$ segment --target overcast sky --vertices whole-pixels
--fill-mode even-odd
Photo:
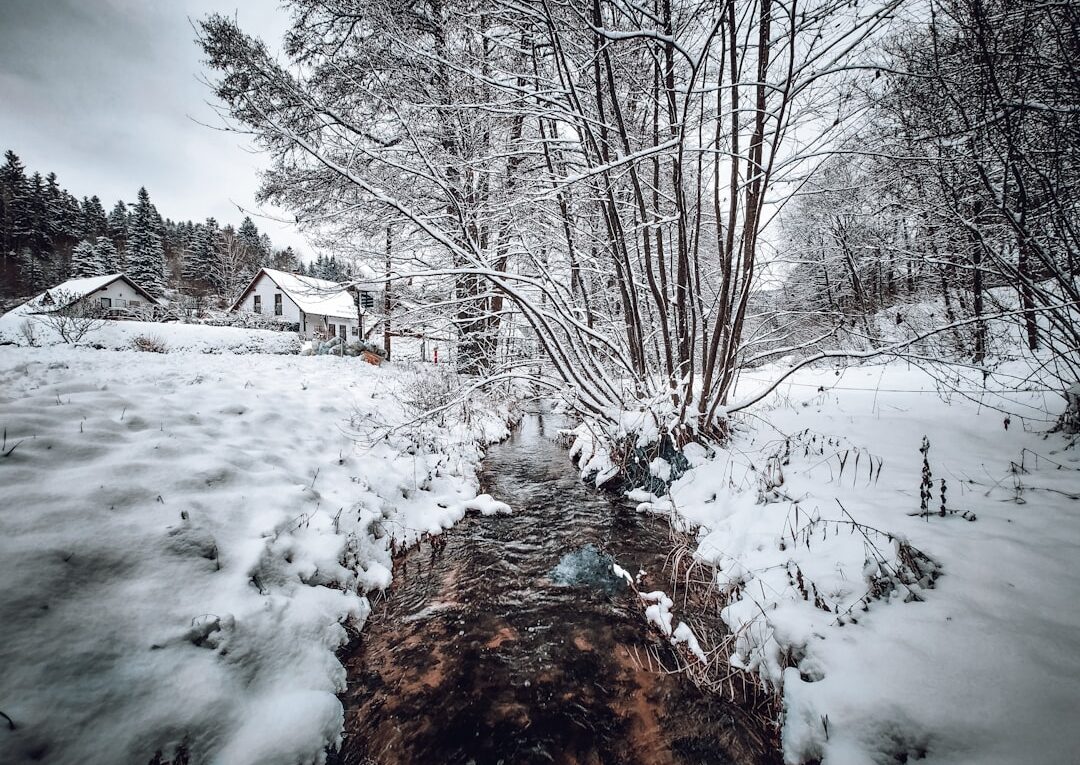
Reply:
[[[259,171],[267,163],[263,156],[251,153],[242,135],[217,131],[197,123],[220,123],[209,103],[214,95],[199,79],[204,70],[191,21],[214,11],[237,16],[243,28],[264,38],[276,50],[289,18],[275,0],[0,0],[0,151],[13,149],[30,171],[56,172],[62,185],[78,197],[99,194],[107,211],[119,199],[133,201],[139,186],[145,185],[163,217],[200,221],[212,215],[222,223],[238,224],[243,217],[236,205],[254,210]],[[311,251],[295,228],[251,214],[257,225],[279,246],[291,245],[306,255]]]

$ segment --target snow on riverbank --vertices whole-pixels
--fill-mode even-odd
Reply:
[[[7,430],[0,463],[0,709],[16,726],[0,725],[0,762],[147,763],[159,749],[167,756],[186,748],[193,763],[316,763],[341,730],[342,710],[336,696],[346,676],[334,653],[370,611],[365,593],[389,584],[392,545],[449,527],[472,505],[491,505],[477,494],[478,441],[506,434],[496,405],[477,402],[466,428],[461,418],[416,422],[401,386],[415,384],[417,373],[369,366],[351,358],[166,354],[10,346],[0,349],[0,428]]]
[[[837,764],[899,762],[1007,764],[1072,762],[1080,748],[1076,716],[1080,701],[1080,585],[1076,575],[1080,549],[1080,450],[1058,435],[1043,436],[1063,403],[1052,394],[1032,393],[940,397],[927,374],[898,365],[800,372],[744,420],[730,448],[709,458],[696,453],[696,467],[675,483],[671,495],[677,510],[698,532],[698,556],[716,565],[717,584],[730,598],[723,617],[739,636],[736,662],[784,689],[784,754],[789,764],[815,760]],[[929,518],[919,517],[923,436],[927,436],[932,485]],[[978,378],[959,380],[955,388],[978,390]],[[946,480],[946,517],[940,517],[941,478]],[[642,508],[665,512],[672,504],[661,499]],[[762,370],[751,376],[768,379],[776,370]],[[1008,403],[1010,418],[992,407]],[[743,392],[760,383],[746,380]]]

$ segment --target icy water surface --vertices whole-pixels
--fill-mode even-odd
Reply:
[[[347,651],[346,742],[332,761],[344,765],[407,763],[761,763],[757,733],[745,725],[737,709],[703,697],[681,677],[651,671],[644,665],[647,645],[664,646],[648,629],[639,607],[609,568],[612,558],[630,572],[648,571],[643,589],[671,589],[662,570],[669,537],[664,520],[637,514],[582,484],[555,438],[564,421],[550,414],[529,414],[507,442],[492,447],[485,462],[485,490],[515,509],[512,517],[469,518],[444,535],[445,549],[433,552],[427,544],[410,552],[397,568],[390,594],[376,606],[361,636]]]

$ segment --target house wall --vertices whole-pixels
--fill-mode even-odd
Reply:
[[[83,299],[87,304],[100,304],[100,298],[110,298],[112,308],[139,307],[145,307],[149,304],[147,300],[122,280],[118,280],[100,289],[86,295]]]
[[[357,318],[345,319],[313,314],[305,314],[306,325],[301,322],[301,335],[306,338],[312,338],[317,335],[323,339],[329,339],[328,324],[334,324],[336,333],[340,333],[340,329],[343,325],[347,327],[347,338],[349,342],[359,341],[362,337],[358,334],[359,322]]]
[[[261,315],[269,318],[291,323],[301,323],[301,314],[299,308],[288,296],[280,290],[270,277],[265,274],[261,274],[253,287],[236,310],[251,313],[255,313],[254,304],[256,295],[261,296]],[[282,295],[282,315],[277,317],[274,313],[274,297],[277,293]]]

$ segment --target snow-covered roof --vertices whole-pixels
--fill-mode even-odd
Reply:
[[[269,268],[263,268],[256,276],[232,306],[233,311],[239,306],[255,283],[264,274],[274,282],[304,313],[342,318],[356,318],[357,310],[355,299],[340,283],[308,276],[302,276]]]
[[[150,302],[156,304],[157,300],[134,282],[122,272],[107,275],[70,279],[45,291],[12,310],[11,314],[28,314],[59,310],[70,305],[118,280],[123,280]]]

